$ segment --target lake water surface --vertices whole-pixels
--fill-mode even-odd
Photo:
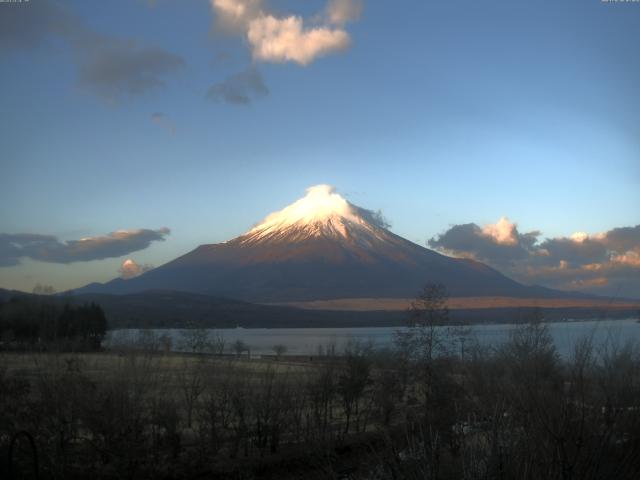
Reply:
[[[288,355],[316,355],[321,347],[325,351],[333,346],[336,352],[342,352],[349,341],[370,342],[376,347],[382,348],[392,346],[394,334],[399,327],[373,327],[371,328],[325,328],[237,329],[217,329],[207,331],[212,335],[222,335],[226,345],[225,350],[231,352],[233,343],[240,340],[250,347],[252,355],[273,354],[274,345],[284,345]],[[591,335],[596,345],[614,344],[622,345],[631,340],[640,343],[640,324],[636,319],[616,320],[604,320],[592,321],[571,321],[548,324],[550,333],[560,354],[565,357],[570,355],[577,341]],[[185,331],[181,329],[156,329],[146,330],[128,329],[110,331],[105,342],[106,347],[133,344],[151,333],[156,336],[165,334],[171,337],[173,351],[187,350],[184,346]],[[476,342],[484,346],[498,346],[508,340],[511,331],[518,326],[511,324],[472,325],[469,343]]]

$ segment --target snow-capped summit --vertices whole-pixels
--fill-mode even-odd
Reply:
[[[151,289],[177,290],[216,295],[257,302],[277,302],[371,297],[412,298],[427,282],[442,282],[453,296],[511,296],[528,297],[540,295],[539,291],[519,284],[482,263],[471,260],[450,258],[411,242],[389,231],[381,215],[350,203],[328,185],[318,185],[308,189],[305,196],[292,204],[270,215],[243,235],[223,243],[204,245],[162,266],[131,279],[117,279],[102,285],[93,284],[79,291],[102,293],[133,293]]]
[[[301,242],[315,238],[324,237],[369,244],[377,240],[383,240],[384,235],[383,222],[378,214],[356,206],[347,201],[329,185],[322,184],[307,188],[306,196],[281,210],[271,214],[260,223],[236,240],[243,244],[253,244],[261,242]]]

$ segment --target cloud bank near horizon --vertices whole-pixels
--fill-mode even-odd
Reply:
[[[474,223],[455,225],[428,241],[428,246],[450,256],[474,259],[486,263],[519,281],[530,284],[537,284],[567,290],[578,290],[620,296],[640,297],[640,225],[612,229],[608,231],[594,234],[577,232],[568,237],[542,238],[541,231],[520,232],[516,224],[503,216],[498,222],[481,227]]]
[[[163,227],[157,230],[144,229],[120,230],[102,236],[86,237],[78,240],[60,241],[56,236],[37,234],[0,234],[0,267],[14,266],[20,264],[22,258],[28,258],[44,262],[65,264],[119,257],[130,253],[148,248],[154,241],[164,241],[166,236],[170,234],[170,228]]]

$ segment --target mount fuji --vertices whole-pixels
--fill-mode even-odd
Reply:
[[[562,292],[519,284],[484,264],[473,260],[448,257],[409,241],[391,232],[380,214],[357,206],[347,201],[328,185],[318,185],[308,189],[305,197],[271,215],[244,234],[223,243],[203,245],[176,259],[132,279],[116,279],[104,284],[92,284],[75,291],[81,293],[129,294],[150,290],[172,290],[228,297],[253,302],[268,303],[309,301],[354,298],[412,298],[427,282],[443,283],[452,297],[474,297],[491,296],[533,298],[565,296]]]

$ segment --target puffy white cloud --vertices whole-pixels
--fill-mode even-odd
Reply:
[[[251,21],[257,18],[262,14],[263,4],[263,0],[211,0],[211,5],[216,14],[216,24],[222,29],[230,32],[245,33],[248,26]]]
[[[252,48],[252,54],[255,60],[278,63],[292,61],[302,65],[307,65],[320,56],[347,48],[350,43],[349,35],[343,30],[324,27],[304,28],[302,17],[292,16],[281,18],[277,18],[271,15],[258,17],[250,23],[247,36]]]
[[[513,245],[518,244],[516,224],[512,223],[505,217],[501,217],[497,223],[485,225],[482,229],[483,234],[492,238],[497,243],[503,245]]]
[[[216,15],[216,24],[222,29],[232,32],[240,32],[245,35],[251,50],[253,58],[257,61],[277,63],[294,62],[300,65],[307,65],[319,57],[331,53],[343,50],[349,46],[351,42],[349,34],[343,28],[344,23],[357,18],[361,10],[361,3],[353,0],[345,0],[333,1],[329,3],[324,21],[308,27],[302,17],[295,15],[279,16],[266,10],[261,0],[209,0]]]
[[[128,257],[122,264],[118,271],[122,279],[127,279],[134,278],[154,268],[152,265],[146,264],[139,264],[132,259]]]
[[[581,243],[588,239],[589,235],[585,232],[574,232],[570,237],[572,240]]]

